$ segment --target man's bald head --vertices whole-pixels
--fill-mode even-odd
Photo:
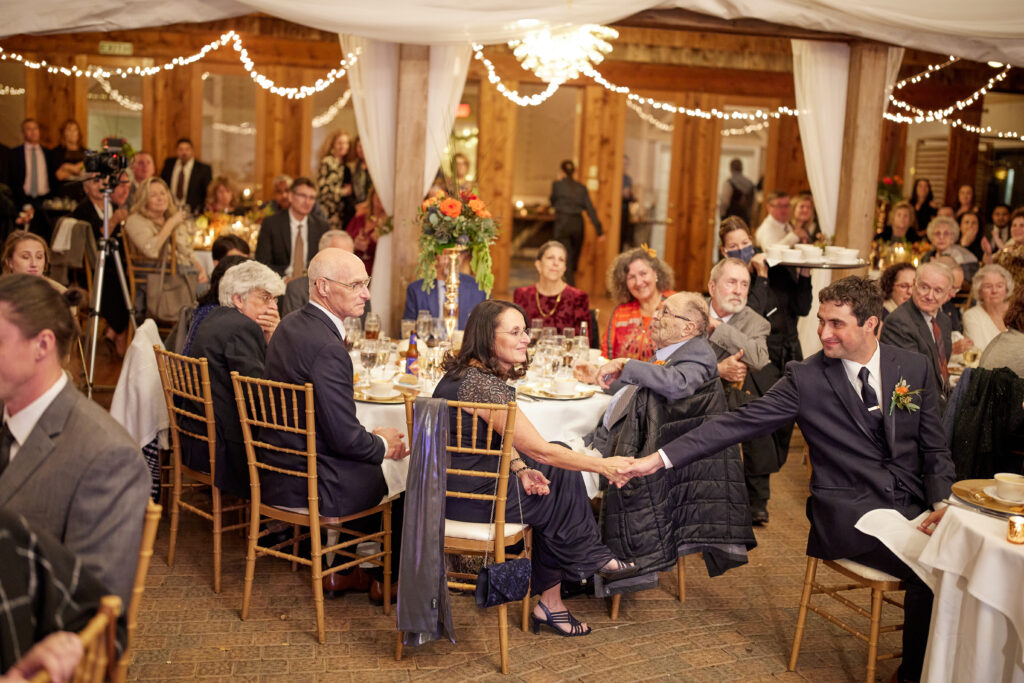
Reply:
[[[332,229],[325,232],[318,243],[318,251],[328,248],[338,248],[350,252],[354,252],[354,243],[353,239],[347,232],[336,229]]]
[[[318,252],[311,260],[308,269],[310,300],[326,308],[339,318],[356,317],[361,316],[365,307],[365,302],[370,298],[368,287],[369,278],[362,260],[352,253],[335,247],[329,247]]]
[[[698,294],[690,292],[679,292],[669,297],[662,302],[656,311],[650,327],[651,339],[659,349],[704,334],[708,324],[708,309],[703,297]]]

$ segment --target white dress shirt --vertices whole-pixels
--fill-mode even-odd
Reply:
[[[56,382],[35,400],[12,417],[9,413],[6,406],[3,411],[3,420],[11,432],[13,439],[9,453],[9,463],[13,461],[18,451],[30,435],[39,419],[67,383],[67,375],[62,371]]]
[[[171,196],[174,201],[180,206],[187,204],[189,182],[194,165],[194,159],[191,159],[183,165],[179,159],[175,164],[172,174],[172,182],[170,186]],[[181,199],[179,202],[176,195],[176,189],[179,176],[183,176],[181,181],[183,190]]]
[[[346,336],[343,320],[335,315],[322,305],[314,301],[309,302],[327,315],[327,316],[336,327],[342,340],[343,344]],[[374,434],[384,443],[385,453],[387,453],[389,446],[387,440],[382,436],[378,434]]]
[[[791,228],[788,223],[780,222],[769,214],[755,232],[755,239],[758,246],[765,250],[774,245],[781,244],[788,246],[795,244],[799,239],[791,232]]]
[[[289,262],[284,272],[284,277],[289,278],[293,277],[293,251],[297,235],[301,231],[303,246],[304,244],[304,258],[308,263],[310,254],[310,248],[308,236],[308,215],[298,221],[290,211],[288,212],[290,227],[289,254]]]
[[[35,156],[36,168],[36,192],[35,196],[40,197],[50,194],[50,189],[48,183],[48,179],[47,166],[45,156],[40,145],[36,144],[24,143],[25,169],[25,178],[23,190],[26,195],[30,195],[32,179],[31,177],[32,167],[32,157]]]

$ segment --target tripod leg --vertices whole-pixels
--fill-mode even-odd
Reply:
[[[98,251],[94,282],[95,294],[93,305],[90,312],[91,320],[90,345],[90,359],[87,375],[87,397],[91,398],[93,389],[96,357],[96,348],[98,339],[99,309],[102,299],[103,281],[105,269],[106,249],[106,241],[101,239],[101,245]]]
[[[134,303],[130,297],[130,292],[120,255],[117,241],[111,240],[110,245],[110,251],[112,255],[124,300],[129,312],[129,323],[133,330],[137,330],[137,325],[134,313]]]

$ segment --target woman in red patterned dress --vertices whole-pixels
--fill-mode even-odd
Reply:
[[[612,312],[606,333],[602,340],[602,352],[607,359],[625,358],[647,360],[653,357],[655,348],[648,331],[655,310],[662,300],[674,293],[674,273],[671,267],[657,256],[655,251],[644,246],[625,251],[616,258],[606,275],[606,284],[614,299],[620,302]]]
[[[587,293],[565,283],[563,278],[566,271],[567,255],[564,245],[560,242],[553,240],[545,243],[539,248],[535,265],[539,276],[536,285],[516,288],[514,292],[514,302],[524,310],[528,320],[539,319],[543,320],[543,326],[557,328],[559,335],[564,328],[571,327],[580,334],[580,323],[589,321],[589,298]]]

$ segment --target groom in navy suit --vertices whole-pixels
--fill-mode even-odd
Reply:
[[[863,514],[875,508],[893,508],[910,519],[930,510],[919,530],[930,534],[945,512],[941,502],[950,492],[955,472],[944,439],[937,406],[939,391],[928,360],[920,354],[877,342],[876,335],[882,311],[882,296],[872,282],[850,276],[823,289],[819,294],[818,333],[824,350],[801,362],[789,362],[785,376],[763,397],[735,411],[712,419],[652,454],[637,460],[626,472],[643,476],[664,467],[681,467],[737,443],[769,433],[795,418],[806,440],[813,469],[806,512],[811,523],[807,554],[823,559],[847,558],[897,576],[907,582],[903,661],[898,680],[919,681],[929,627],[932,596],[925,584],[878,540],[853,528]],[[910,390],[909,399],[920,408],[916,411],[893,404],[896,386],[904,381]]]

